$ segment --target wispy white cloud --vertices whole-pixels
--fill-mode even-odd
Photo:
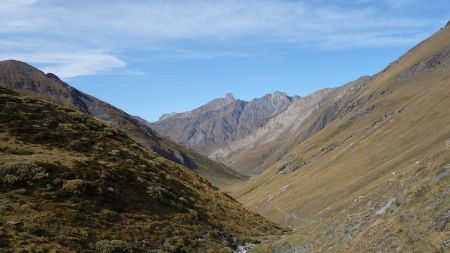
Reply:
[[[124,62],[114,56],[105,53],[97,52],[63,52],[59,53],[57,52],[44,54],[31,52],[24,54],[20,53],[0,54],[0,58],[7,59],[13,59],[40,64],[41,68],[46,72],[57,73],[59,77],[66,78],[95,74],[126,66]]]
[[[22,7],[31,5],[38,2],[40,0],[2,0],[0,3],[0,10],[10,10],[20,8]]]
[[[87,0],[73,1],[37,0],[3,0],[0,4],[0,33],[5,39],[0,40],[0,57],[11,55],[21,56],[26,61],[46,64],[54,71],[58,71],[66,76],[87,75],[126,66],[122,58],[131,49],[146,53],[149,57],[174,58],[248,57],[248,53],[239,46],[240,42],[257,44],[272,43],[287,43],[291,46],[330,49],[353,47],[371,47],[405,45],[410,45],[427,36],[429,27],[433,20],[395,14],[385,11],[385,6],[390,5],[393,9],[406,6],[417,0],[383,0],[384,5],[365,0],[344,1],[340,0],[325,1],[319,0],[313,1],[253,0],[243,1],[233,0],[217,1],[197,0],[111,1]],[[207,50],[200,47],[186,49],[183,43],[193,41],[210,45]],[[232,48],[220,46],[229,44],[237,45]],[[162,43],[173,46],[159,47]],[[121,52],[121,57],[117,56],[117,52]],[[32,46],[22,46],[28,43]]]
[[[391,8],[396,9],[404,8],[409,7],[418,3],[418,0],[383,0],[386,5]]]
[[[56,73],[62,77],[66,78],[78,76],[95,74],[126,66],[125,63],[116,57],[108,54],[101,53],[79,52],[74,52],[72,53],[65,53],[46,55],[35,55],[31,57],[31,61],[44,64],[44,71]]]

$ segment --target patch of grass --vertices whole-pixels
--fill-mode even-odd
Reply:
[[[28,223],[24,225],[24,230],[29,233],[34,235],[41,236],[45,235],[45,231],[41,225],[37,223]]]
[[[233,253],[233,250],[229,247],[225,247],[221,249],[220,248],[219,253]]]
[[[138,252],[138,249],[137,249],[130,244],[126,242],[119,240],[104,240],[97,242],[95,247],[98,253],[134,253]]]

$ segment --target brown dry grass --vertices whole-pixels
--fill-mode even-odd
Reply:
[[[367,101],[357,113],[376,105],[376,109],[353,120],[354,111],[336,120],[324,129],[295,147],[282,159],[288,163],[297,163],[316,154],[323,148],[330,144],[341,143],[337,148],[317,158],[305,166],[286,175],[277,175],[278,169],[275,165],[264,173],[235,188],[234,194],[240,201],[263,215],[283,224],[302,230],[293,234],[289,241],[310,246],[313,252],[328,249],[332,251],[351,252],[377,251],[379,246],[382,252],[395,250],[388,247],[396,245],[407,252],[426,252],[443,250],[441,244],[450,235],[448,226],[442,231],[435,230],[432,226],[439,218],[437,213],[448,213],[448,178],[434,186],[431,178],[450,161],[450,147],[447,143],[450,139],[450,67],[423,72],[406,79],[398,79],[397,76],[420,60],[430,56],[450,46],[450,29],[446,28],[421,44],[374,78],[372,82],[357,100]],[[363,224],[356,235],[344,235],[345,227],[349,225],[351,217],[361,218],[363,213],[378,208],[390,198],[394,198],[398,190],[406,195],[406,203],[391,216],[376,218],[370,217],[370,221]],[[426,216],[427,212],[422,209],[430,205],[434,216],[424,219],[413,219],[402,224],[398,219],[406,213],[413,213],[416,217]],[[431,187],[418,202],[412,194],[419,187]],[[352,208],[360,195],[368,204],[360,209]],[[390,93],[368,100],[364,99],[383,89],[389,89]],[[421,178],[416,175],[419,165],[428,175]],[[400,182],[405,182],[402,187],[393,187]],[[313,115],[310,122],[317,116]],[[407,238],[417,236],[422,238]],[[383,240],[390,241],[383,244]],[[266,245],[269,249],[272,245]]]

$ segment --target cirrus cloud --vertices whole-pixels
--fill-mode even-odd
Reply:
[[[247,49],[253,45],[274,45],[292,47],[326,49],[412,45],[429,35],[431,28],[438,22],[430,18],[420,18],[410,15],[385,10],[385,6],[391,6],[394,10],[408,5],[408,0],[402,0],[400,5],[397,1],[384,0],[384,4],[375,4],[365,0],[356,0],[350,5],[344,1],[323,1],[251,0],[247,1],[229,0],[218,1],[196,0],[108,1],[92,0],[68,1],[46,0],[3,0],[0,4],[0,31],[1,41],[0,58],[14,58],[40,64],[46,68],[68,77],[97,74],[126,66],[124,58],[128,57],[128,50],[137,51],[149,58],[222,57],[250,57]]]

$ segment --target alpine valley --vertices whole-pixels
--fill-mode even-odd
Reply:
[[[164,136],[192,148],[214,160],[222,162],[238,172],[252,177],[249,181],[239,182],[226,189],[241,203],[277,223],[293,229],[292,233],[278,241],[260,246],[256,252],[389,252],[397,250],[403,252],[440,252],[449,250],[450,189],[450,28],[448,25],[373,76],[363,76],[340,87],[321,90],[304,97],[291,97],[278,91],[250,101],[237,100],[230,94],[189,112],[166,115],[148,125]]]
[[[279,91],[248,101],[237,99],[229,93],[191,111],[163,115],[157,122],[148,122],[74,88],[54,74],[44,72],[24,62],[9,59],[0,63],[0,252],[240,252],[297,252],[450,252],[450,25],[447,25],[375,75],[361,77],[339,87],[323,89],[306,96],[291,96]]]

